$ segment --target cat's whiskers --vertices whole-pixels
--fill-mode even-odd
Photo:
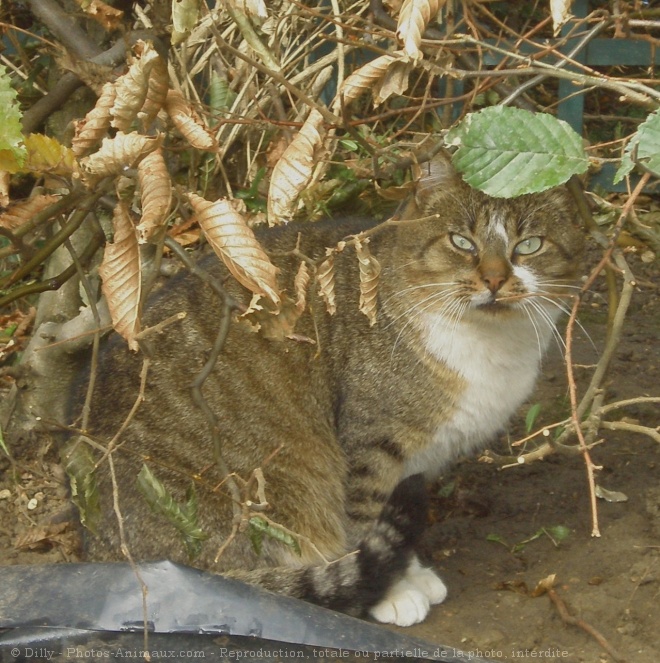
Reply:
[[[568,307],[563,305],[560,301],[548,296],[544,293],[537,293],[538,298],[546,301],[561,310],[565,315],[570,316],[571,312]],[[579,320],[575,317],[575,323],[589,341],[594,350],[597,350],[597,346],[586,329]]]
[[[538,292],[537,297],[526,300],[525,305],[531,307],[537,314],[537,320],[545,323],[551,332],[558,346],[560,351],[564,352],[566,346],[563,338],[557,327],[554,319],[542,304],[538,300]],[[551,300],[550,300],[553,305],[557,303]]]
[[[453,339],[458,325],[470,304],[469,297],[462,296],[451,300],[441,307],[436,313],[434,322],[429,332],[429,337],[432,338],[436,336],[438,328],[443,323],[449,339]],[[426,354],[430,354],[431,350],[427,347]]]
[[[395,298],[413,291],[426,288],[443,288],[454,287],[460,285],[457,281],[442,282],[431,282],[407,287],[395,292],[383,301],[383,305]]]
[[[523,302],[522,307],[523,310],[527,316],[531,324],[536,336],[539,352],[539,356],[542,357],[544,350],[544,344],[541,338],[541,335],[538,327],[536,318],[529,309],[528,302]]]
[[[419,302],[416,302],[405,311],[390,322],[386,327],[386,329],[403,317],[408,317],[408,319],[399,332],[393,346],[391,356],[392,361],[396,348],[403,334],[409,325],[413,324],[421,315],[438,303],[453,297],[460,291],[460,286],[456,285],[452,288],[433,293]],[[444,310],[444,305],[440,310]]]

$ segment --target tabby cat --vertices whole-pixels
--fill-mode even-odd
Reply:
[[[349,247],[336,260],[337,313],[329,316],[322,301],[313,297],[292,338],[273,342],[241,323],[232,324],[223,352],[203,388],[205,399],[218,417],[224,459],[230,471],[247,480],[257,467],[263,470],[268,521],[295,535],[298,547],[265,535],[258,553],[246,534],[235,536],[216,563],[215,558],[233,527],[228,489],[216,466],[208,423],[192,399],[189,387],[205,362],[217,332],[222,307],[211,289],[190,273],[175,276],[150,299],[146,318],[151,325],[183,310],[188,316],[153,338],[145,398],[113,454],[126,539],[134,558],[147,560],[170,558],[353,614],[369,614],[379,621],[408,626],[425,618],[430,605],[444,600],[447,589],[433,571],[422,566],[414,551],[425,521],[423,475],[434,476],[458,457],[485,447],[532,391],[544,350],[553,337],[564,298],[578,272],[583,241],[572,199],[563,188],[510,200],[491,198],[466,186],[443,156],[428,164],[415,194],[396,223],[373,235],[369,248],[381,264],[378,317],[374,327],[358,309],[359,289],[358,262]],[[142,359],[115,337],[102,353],[89,434],[107,440],[115,434],[136,400]],[[342,238],[375,225],[371,221],[295,225],[266,231],[259,237],[280,267],[282,284],[290,291],[300,260],[289,255],[301,234],[301,252],[316,258]],[[193,480],[196,486],[199,524],[206,537],[196,558],[190,561],[182,538],[167,518],[152,511],[135,484],[143,459],[181,505]],[[96,535],[87,535],[86,558],[101,561],[122,559],[107,460],[97,469],[104,519]],[[237,296],[250,300],[213,256],[204,263]]]

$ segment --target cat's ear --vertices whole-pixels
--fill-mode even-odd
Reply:
[[[446,151],[441,151],[432,158],[431,160],[420,165],[421,175],[416,184],[415,193],[415,198],[418,203],[422,203],[426,201],[432,193],[452,189],[460,185],[461,179],[457,172],[453,168],[450,155]]]

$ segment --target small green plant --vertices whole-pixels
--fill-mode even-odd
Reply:
[[[294,536],[259,516],[255,516],[249,519],[249,536],[254,549],[257,554],[261,554],[264,537],[268,537],[278,541],[284,544],[290,548],[299,556],[301,555],[301,550],[298,542]]]
[[[559,547],[559,544],[569,536],[570,530],[565,526],[559,525],[548,527],[542,527],[529,537],[517,543],[510,545],[502,536],[495,534],[488,534],[485,540],[489,541],[499,543],[507,548],[510,552],[514,554],[521,551],[530,543],[545,536],[549,538],[555,547]]]

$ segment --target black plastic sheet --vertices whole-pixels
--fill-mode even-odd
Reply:
[[[143,660],[147,650],[154,661],[226,660],[247,661],[334,660],[439,660],[455,663],[482,660],[449,647],[418,641],[394,631],[295,599],[277,595],[237,581],[168,562],[138,564],[138,573],[147,588],[147,638],[145,647],[143,594],[135,572],[128,564],[73,564],[0,567],[0,661],[89,661]]]

